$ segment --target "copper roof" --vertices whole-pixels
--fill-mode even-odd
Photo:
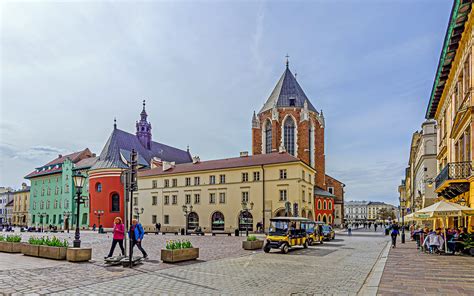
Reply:
[[[197,162],[198,163],[190,163],[178,164],[164,172],[162,167],[145,170],[139,172],[139,176],[142,177],[160,175],[164,175],[182,173],[213,170],[235,168],[242,167],[255,166],[293,162],[299,162],[300,160],[287,153],[274,153],[232,158],[213,160]]]
[[[440,100],[444,91],[445,85],[449,77],[451,68],[457,52],[461,38],[465,28],[465,24],[472,7],[472,0],[454,0],[453,7],[451,13],[447,30],[445,36],[432,89],[425,117],[428,119],[434,118]]]

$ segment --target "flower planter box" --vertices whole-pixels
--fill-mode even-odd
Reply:
[[[163,262],[172,263],[197,259],[199,256],[199,248],[188,248],[186,249],[180,249],[172,250],[162,249],[161,252],[161,259]]]
[[[72,262],[86,262],[91,260],[92,256],[92,248],[67,248],[67,256],[66,254],[67,261]]]
[[[7,242],[3,241],[1,242],[0,243],[0,252],[15,253],[21,253],[22,242],[17,243],[13,242]]]
[[[51,259],[60,260],[65,260],[66,256],[67,248],[63,247],[59,247],[47,246],[40,245],[42,246],[39,246],[39,257]]]
[[[248,250],[253,250],[262,249],[264,241],[262,240],[256,240],[254,241],[243,241],[242,244],[243,249]]]
[[[38,257],[39,255],[39,245],[33,245],[25,243],[21,245],[21,253],[27,256],[31,256]]]

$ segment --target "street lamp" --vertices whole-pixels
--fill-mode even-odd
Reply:
[[[458,200],[457,203],[462,206],[465,206],[466,204],[466,199],[465,201],[464,197],[460,197],[462,198]]]
[[[400,196],[399,199],[400,204],[400,208],[402,224],[401,243],[404,244],[405,242],[405,231],[404,218],[405,202],[407,201]]]
[[[250,210],[248,207],[248,202],[246,201],[242,201],[241,206],[242,204],[242,212],[245,213],[249,214],[251,209],[253,209],[254,203],[252,202],[250,202]],[[246,236],[248,236],[249,235],[248,230],[248,222],[247,220],[245,224],[246,226]],[[253,220],[252,218],[252,222],[253,224]]]
[[[69,211],[64,211],[63,214],[64,217],[67,222],[67,233],[69,233],[69,217],[71,216],[71,212]]]
[[[105,215],[104,214],[104,211],[102,210],[96,210],[95,209],[94,214],[98,219],[99,232],[100,232],[101,226],[100,220],[101,216]]]
[[[82,189],[84,185],[86,178],[87,177],[83,175],[79,172],[75,174],[74,173],[73,178],[74,184],[76,188],[76,196],[77,194],[76,203],[77,209],[76,211],[77,215],[76,219],[76,223],[75,238],[73,242],[73,247],[76,248],[80,248],[81,243],[80,236],[79,220],[80,216],[80,205],[84,203],[86,201],[82,198],[81,197]]]
[[[41,224],[41,232],[44,232],[44,226],[43,228],[44,223],[44,219],[47,215],[47,213],[45,212],[41,213],[38,213],[39,218],[40,216]]]
[[[144,213],[144,208],[142,207],[139,211],[138,207],[135,207],[134,209],[134,213],[136,214],[138,222],[140,221],[140,215]]]
[[[193,206],[191,205],[189,206],[189,210],[187,205],[183,205],[182,207],[183,213],[184,211],[185,221],[185,235],[189,234],[188,233],[188,228],[187,230],[188,224],[187,226],[188,222],[188,214],[192,212],[193,210]]]

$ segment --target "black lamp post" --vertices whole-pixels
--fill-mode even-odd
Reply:
[[[99,229],[98,231],[100,232],[101,227],[100,227],[101,225],[100,220],[101,216],[105,215],[104,214],[104,211],[102,210],[96,210],[95,209],[94,214],[98,219]]]
[[[142,207],[139,211],[139,208],[137,207],[134,208],[134,213],[136,214],[138,222],[140,222],[140,215],[144,213],[144,208]]]
[[[69,224],[70,220],[69,219],[71,215],[71,212],[69,211],[64,211],[63,214],[64,217],[67,222],[67,233],[69,233],[70,223]]]
[[[252,202],[250,202],[250,210],[248,207],[248,202],[246,201],[242,201],[241,206],[242,204],[242,212],[247,214],[251,212],[249,211],[252,210],[254,205],[254,203]],[[249,235],[248,230],[248,222],[246,222],[246,236],[248,236]],[[253,219],[252,222],[253,224]]]
[[[183,205],[182,207],[183,213],[184,211],[185,221],[185,235],[189,234],[188,233],[188,229],[187,227],[188,221],[188,214],[192,212],[193,210],[193,206],[191,205],[189,206],[189,210],[187,205]]]
[[[76,248],[80,248],[81,243],[80,236],[80,226],[79,222],[80,214],[80,205],[84,203],[84,201],[81,197],[82,189],[86,179],[86,176],[83,175],[79,172],[73,175],[73,179],[76,190],[76,207],[77,207],[76,211],[77,215],[76,219],[76,223],[75,238],[73,242],[73,247]]]
[[[404,218],[405,202],[407,201],[400,196],[399,203],[400,201],[400,211],[402,226],[401,225],[402,230],[401,237],[401,243],[404,244],[405,242],[405,231]]]

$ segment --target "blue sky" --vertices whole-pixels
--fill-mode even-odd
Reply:
[[[206,159],[238,156],[239,151],[251,150],[251,115],[260,109],[284,70],[284,55],[290,54],[290,69],[298,74],[298,80],[315,107],[324,111],[326,122],[326,172],[346,183],[346,199],[396,201],[398,185],[407,164],[411,134],[420,127],[423,120],[450,12],[452,1],[355,1],[207,1],[85,2],[2,2],[1,7],[1,54],[0,185],[18,187],[27,173],[62,153],[88,148],[99,154],[113,127],[113,118],[117,116],[118,128],[132,132],[141,110],[141,100],[146,99],[149,118],[152,123],[154,140],[185,149],[189,144],[192,153]]]

